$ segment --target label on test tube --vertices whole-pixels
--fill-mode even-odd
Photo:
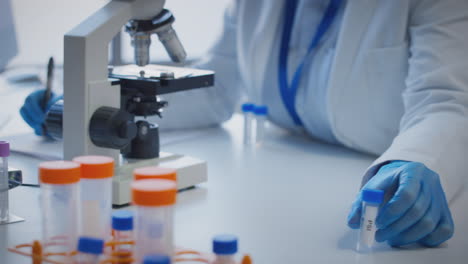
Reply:
[[[372,250],[374,246],[375,242],[375,238],[376,228],[375,221],[377,217],[380,204],[383,202],[384,192],[380,190],[363,189],[362,194],[363,203],[361,217],[361,224],[358,244],[357,246],[357,250],[364,253]]]

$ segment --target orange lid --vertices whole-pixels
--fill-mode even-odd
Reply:
[[[131,186],[132,194],[132,203],[136,205],[145,206],[166,206],[175,204],[176,200],[176,195],[177,191],[176,184],[174,181],[163,179],[146,179],[132,182]]]
[[[52,184],[71,184],[79,182],[80,178],[80,164],[74,162],[68,161],[51,161],[47,162],[39,163],[39,178],[41,183]]]
[[[133,173],[134,175],[134,180],[151,179],[165,179],[169,180],[176,181],[176,171],[175,169],[159,167],[160,166],[150,166],[146,167],[143,167],[135,169]]]
[[[92,179],[96,179],[109,178],[114,175],[114,159],[106,156],[93,156],[80,156],[73,159],[74,162],[81,164],[81,178]]]

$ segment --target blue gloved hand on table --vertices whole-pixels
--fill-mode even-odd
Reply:
[[[439,175],[421,163],[400,161],[394,161],[381,167],[376,175],[369,180],[363,188],[384,190],[388,201],[383,204],[379,211],[376,221],[377,230],[376,239],[379,243],[385,241],[392,246],[401,246],[416,243],[431,247],[437,246],[451,238],[454,232],[454,225],[445,195],[440,182]],[[362,207],[361,194],[353,204],[351,211],[348,217],[348,225],[355,230],[360,227],[360,222]]]
[[[44,135],[44,133],[42,125],[45,119],[45,115],[52,105],[56,103],[59,100],[63,98],[63,96],[59,96],[52,93],[51,98],[47,103],[45,110],[42,106],[42,102],[45,94],[45,90],[40,90],[32,93],[25,99],[25,104],[20,108],[20,113],[22,117],[26,122],[30,126],[33,128],[36,135],[40,136]]]

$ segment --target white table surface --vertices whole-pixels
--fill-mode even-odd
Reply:
[[[207,129],[206,134],[198,139],[168,146],[163,150],[190,155],[207,160],[209,165],[209,181],[195,189],[179,194],[175,222],[175,239],[177,244],[203,251],[210,251],[210,240],[213,235],[226,232],[240,236],[240,251],[251,254],[255,263],[263,264],[280,263],[460,263],[467,263],[468,253],[468,226],[466,208],[468,196],[465,191],[451,206],[456,226],[455,236],[447,243],[436,249],[421,248],[399,249],[386,247],[382,250],[371,255],[362,255],[355,252],[357,233],[346,226],[346,216],[359,186],[361,175],[374,158],[339,147],[327,145],[289,134],[277,128],[269,127],[265,144],[254,148],[245,148],[242,143],[242,123],[240,117],[236,117],[222,127]],[[11,212],[25,218],[25,222],[0,227],[0,263],[30,263],[29,259],[6,252],[6,247],[40,238],[40,210],[38,202],[39,189],[20,187],[11,191]],[[37,160],[13,154],[11,164],[23,169],[26,181],[36,176]]]

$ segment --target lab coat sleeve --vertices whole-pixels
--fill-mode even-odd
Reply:
[[[455,197],[458,192],[462,190],[467,181],[468,165],[468,15],[468,0],[424,0],[415,2],[410,18],[409,38],[410,44],[409,72],[406,81],[406,88],[403,94],[405,109],[400,125],[400,132],[386,152],[374,162],[364,177],[363,183],[373,176],[381,165],[392,160],[401,160],[421,162],[440,175],[443,187],[449,200]]]
[[[215,86],[165,95],[161,97],[170,104],[164,110],[162,119],[153,116],[150,121],[157,123],[162,130],[205,127],[215,125],[227,120],[231,117],[241,95],[240,84],[236,50],[236,26],[237,6],[234,1],[226,10],[224,18],[224,27],[221,35],[205,57],[190,67],[215,71]]]

